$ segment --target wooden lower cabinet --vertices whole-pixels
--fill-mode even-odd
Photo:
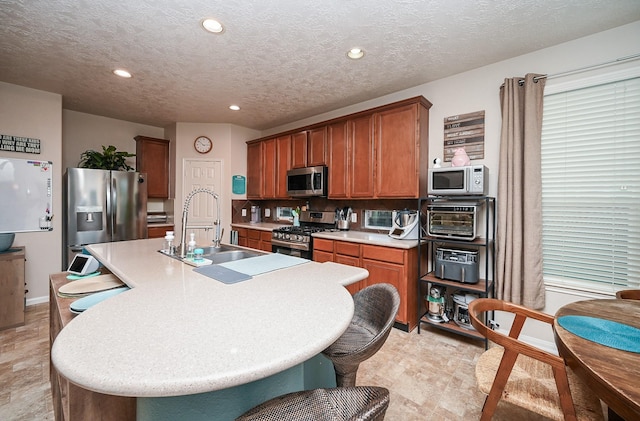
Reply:
[[[159,226],[154,226],[148,225],[148,238],[161,238],[165,237],[167,231],[172,231],[174,230],[174,226],[165,226],[167,225]]]
[[[248,229],[245,228],[231,227],[238,232],[238,244],[239,246],[248,247]]]
[[[94,420],[113,421],[136,420],[136,398],[101,394],[84,389],[70,382],[56,371],[51,361],[50,363],[50,379],[55,417],[56,421]],[[50,346],[52,346],[58,334],[74,317],[69,308],[70,304],[78,298],[64,298],[57,295],[58,288],[69,281],[66,278],[67,272],[50,275]]]
[[[24,325],[25,319],[25,247],[16,247],[10,251],[0,254],[0,330],[13,327]]]
[[[271,252],[272,250],[271,239],[272,233],[271,231],[267,231],[255,229],[245,229],[247,233],[246,238],[247,238],[246,247],[253,248],[259,250]],[[239,245],[243,245],[240,240],[240,231],[239,234]]]
[[[378,283],[388,283],[394,285],[398,290],[401,302],[396,319],[397,323],[403,325],[406,331],[410,331],[417,326],[418,300],[416,296],[417,290],[417,268],[418,248],[403,249],[341,241],[314,238],[313,260],[318,262],[329,261],[363,268],[369,270],[369,278],[346,287],[353,294],[363,288]]]

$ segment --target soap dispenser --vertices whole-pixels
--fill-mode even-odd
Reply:
[[[195,237],[195,233],[191,232],[193,233],[190,233],[190,239],[187,246],[187,258],[193,258],[194,256],[194,252],[196,245]]]
[[[172,231],[166,231],[166,234],[164,238],[165,242],[164,248],[164,252],[169,255],[173,255],[175,252],[175,248],[173,244],[174,236],[174,232]]]

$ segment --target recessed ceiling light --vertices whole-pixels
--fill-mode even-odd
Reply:
[[[355,60],[358,59],[362,58],[364,56],[364,52],[362,49],[358,48],[352,48],[347,54],[348,57]]]
[[[236,111],[240,110],[240,107],[237,105],[230,105],[229,108],[230,109],[234,111]]]
[[[214,19],[208,19],[202,20],[202,27],[209,32],[218,34],[223,32],[224,28],[221,23]]]
[[[130,78],[132,77],[131,73],[126,70],[122,69],[116,69],[112,72],[116,75],[123,78]]]

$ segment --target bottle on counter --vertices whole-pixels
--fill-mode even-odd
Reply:
[[[174,232],[172,231],[166,231],[166,236],[165,234],[164,241],[165,239],[163,250],[166,254],[171,255],[175,254],[175,247],[173,244],[174,238]]]
[[[193,259],[194,257],[194,251],[196,247],[195,234],[194,232],[190,233],[190,239],[187,245],[187,253],[186,257],[189,258]]]

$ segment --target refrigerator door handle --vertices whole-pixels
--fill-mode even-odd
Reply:
[[[110,175],[107,180],[106,187],[107,193],[105,196],[105,205],[106,213],[105,217],[106,221],[106,229],[109,240],[107,241],[113,241],[113,235],[114,231],[113,224],[113,219],[112,214],[113,210],[111,194],[111,187],[109,183]]]
[[[116,224],[118,220],[117,216],[118,206],[118,185],[116,177],[112,177],[112,184],[111,188],[112,192],[111,196],[112,200],[111,214],[112,222],[112,234],[113,240],[120,240],[120,238],[116,238],[117,228]]]

